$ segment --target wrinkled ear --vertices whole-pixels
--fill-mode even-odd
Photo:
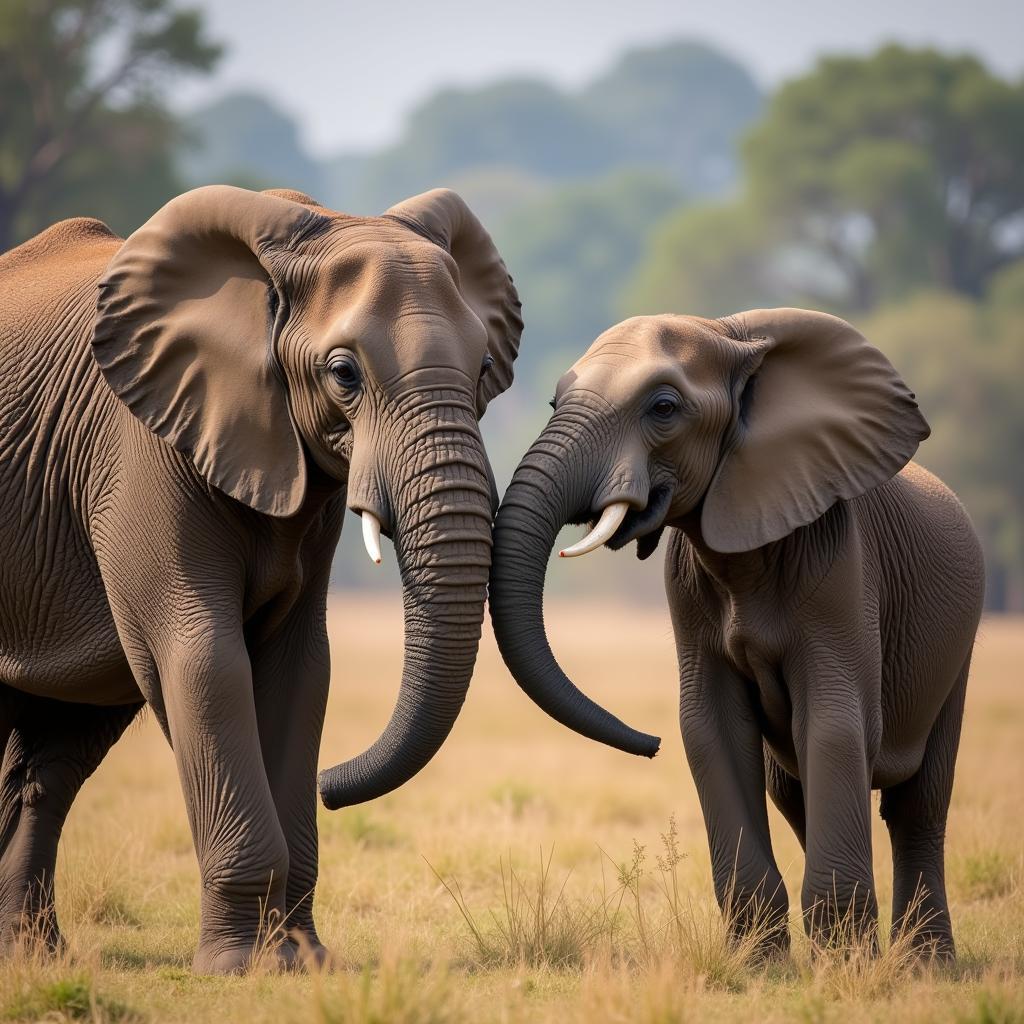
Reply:
[[[273,268],[301,239],[322,228],[325,218],[304,206],[282,198],[225,186],[210,186],[189,192],[171,201],[128,238],[110,264],[101,283],[92,351],[110,388],[148,428],[191,459],[208,483],[260,512],[283,517],[298,511],[305,493],[306,469],[302,446],[291,417],[283,375],[276,362],[274,343],[286,301],[274,284]]]
[[[448,251],[459,266],[460,289],[466,302],[482,322],[487,332],[490,363],[480,379],[477,402],[478,416],[482,416],[487,404],[511,385],[513,378],[513,364],[517,355],[523,326],[520,301],[512,280],[490,236],[460,196],[448,189],[436,189],[409,199],[389,209],[384,215],[399,221]]]
[[[725,553],[751,550],[783,537],[818,518],[839,499],[852,499],[893,476],[905,466],[930,431],[913,395],[885,357],[847,322],[827,314],[796,309],[749,310],[721,322],[739,349],[737,359],[746,362],[748,376],[738,383],[736,430],[705,497],[701,522],[703,536],[712,549]]]

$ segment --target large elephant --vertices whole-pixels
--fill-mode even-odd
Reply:
[[[835,941],[840,923],[873,937],[878,917],[871,858],[871,789],[881,789],[881,812],[891,834],[894,868],[893,927],[913,923],[920,946],[952,957],[954,948],[944,886],[943,845],[970,658],[982,601],[983,563],[975,533],[959,501],[937,478],[909,461],[929,431],[912,394],[883,355],[846,322],[823,313],[775,308],[714,320],[668,315],[631,319],[605,332],[558,383],[553,417],[514,475],[497,517],[490,597],[495,632],[505,661],[522,688],[549,714],[586,736],[636,754],[654,756],[659,740],[634,731],[582,695],[560,670],[545,639],[541,605],[546,561],[562,524],[597,520],[588,538],[560,553],[569,556],[636,541],[639,558],[650,556],[668,526],[665,578],[680,664],[680,727],[707,826],[716,894],[734,929],[745,931],[755,917],[766,925],[768,949],[786,949],[788,899],[770,844],[765,789],[793,828],[807,853],[802,899],[806,926],[817,941]]]
[[[322,956],[310,906],[317,877],[316,766],[329,677],[325,606],[330,567],[346,506],[361,516],[368,548],[377,560],[380,532],[392,538],[404,586],[405,662],[397,706],[381,737],[363,754],[320,775],[321,795],[330,809],[371,799],[403,784],[430,760],[450,731],[468,688],[481,629],[496,497],[477,423],[488,401],[509,385],[522,326],[516,291],[486,231],[457,194],[441,189],[410,199],[375,219],[330,212],[299,194],[210,186],[176,197],[124,242],[94,219],[65,220],[0,258],[0,737],[6,746],[0,801],[0,918],[8,936],[30,917],[60,942],[52,896],[57,841],[74,795],[143,704],[152,708],[174,750],[201,872],[201,926],[194,967],[203,972],[237,971],[248,962],[264,920],[281,915]],[[295,960],[295,941],[280,948],[283,961]]]

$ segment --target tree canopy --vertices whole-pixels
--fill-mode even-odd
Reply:
[[[212,183],[233,183],[260,188],[289,187],[320,197],[324,184],[322,168],[304,149],[294,120],[261,94],[240,92],[228,95],[192,113],[182,121],[185,136],[179,149],[179,166],[183,177],[190,186]]]
[[[793,242],[808,248],[842,277],[841,302],[859,311],[929,284],[980,297],[994,272],[1024,253],[1024,84],[1000,80],[975,58],[891,45],[868,57],[828,57],[812,73],[782,85],[769,104],[765,115],[744,141],[743,160],[752,200],[788,231]]]
[[[170,0],[6,0],[0,9],[0,121],[5,126],[0,145],[0,250],[10,247],[60,218],[75,215],[96,215],[120,230],[129,230],[179,189],[172,168],[178,127],[161,102],[162,90],[175,74],[209,71],[221,50],[204,36],[198,12],[179,8]]]

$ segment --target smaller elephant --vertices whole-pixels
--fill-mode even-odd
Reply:
[[[629,728],[583,695],[561,671],[545,638],[542,605],[546,561],[563,524],[591,521],[592,533],[561,556],[636,542],[639,558],[649,557],[668,527],[665,578],[680,666],[680,728],[707,827],[716,895],[735,935],[757,927],[767,953],[786,952],[788,897],[771,848],[765,790],[793,828],[806,853],[802,900],[805,927],[816,943],[838,943],[853,935],[874,942],[877,910],[871,851],[870,790],[881,789],[881,812],[891,836],[894,870],[893,929],[907,927],[920,951],[951,959],[954,945],[944,883],[944,840],[971,653],[982,606],[984,562],[968,516],[949,488],[910,460],[929,430],[912,394],[885,357],[848,323],[823,313],[774,308],[714,320],[669,315],[633,318],[605,332],[558,383],[552,418],[517,470],[497,516],[490,588],[491,615],[503,658],[521,687],[550,715],[582,734],[635,754],[654,756],[659,740]]]

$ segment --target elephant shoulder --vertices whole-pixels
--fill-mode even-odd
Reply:
[[[79,321],[76,311],[95,306],[95,286],[104,269],[122,244],[122,240],[100,221],[92,218],[75,218],[59,222],[21,245],[0,256],[0,334],[5,340],[4,348],[9,354],[11,344],[18,351],[32,339],[30,347],[46,338],[60,335],[60,325]]]
[[[34,270],[49,264],[74,264],[84,261],[90,262],[98,256],[108,260],[120,246],[122,239],[100,220],[88,217],[77,217],[58,222],[23,243],[0,256],[0,274],[6,275],[26,270]]]

